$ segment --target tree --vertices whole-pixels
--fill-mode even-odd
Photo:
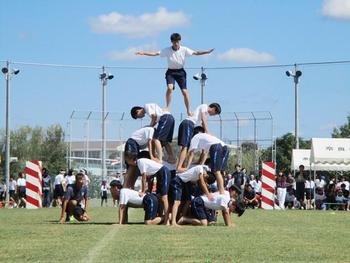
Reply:
[[[61,126],[57,125],[52,125],[45,130],[41,127],[32,128],[29,126],[23,126],[15,130],[11,131],[10,149],[11,153],[10,152],[11,157],[17,157],[19,161],[10,163],[10,174],[15,175],[24,169],[26,161],[33,160],[39,160],[43,161],[43,166],[48,168],[51,173],[56,173],[66,165],[65,159],[66,147],[64,140],[64,132]],[[5,161],[1,161],[2,172],[5,165]],[[4,138],[2,137],[0,142],[4,142]]]
[[[347,118],[347,123],[343,125],[338,128],[334,128],[333,130],[332,137],[335,138],[350,138],[350,113]]]
[[[276,139],[276,169],[278,170],[282,169],[283,170],[289,170],[291,166],[292,150],[294,149],[295,141],[295,137],[292,133],[288,133],[284,135],[283,136]],[[311,140],[303,140],[301,137],[299,141],[300,145],[300,149],[310,149],[311,147]],[[270,147],[263,151],[262,157],[262,161],[271,161],[271,147]]]

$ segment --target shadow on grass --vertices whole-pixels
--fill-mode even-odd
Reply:
[[[77,222],[66,222],[65,225],[114,225],[117,223],[115,222],[79,222],[75,221]],[[141,222],[130,222],[126,225],[142,225],[145,223]],[[61,224],[56,220],[49,220],[44,222],[52,224]]]

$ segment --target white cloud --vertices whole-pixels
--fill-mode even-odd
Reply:
[[[275,58],[270,54],[266,52],[260,52],[247,48],[232,48],[227,51],[223,53],[217,55],[218,59],[228,61],[240,62],[245,63],[262,63],[260,64],[270,63],[275,61]]]
[[[135,55],[135,52],[140,51],[158,51],[157,47],[153,44],[146,44],[146,45],[135,47],[130,47],[124,50],[120,51],[112,51],[107,54],[107,58],[111,60],[120,61],[118,60],[125,61],[130,61],[135,60],[141,57],[142,56],[139,56]]]
[[[323,3],[322,11],[323,15],[332,18],[339,19],[350,20],[350,0],[325,0]]]
[[[146,13],[139,16],[134,16],[122,14],[115,12],[98,16],[91,19],[90,25],[93,32],[105,34],[120,34],[125,35],[129,37],[144,37],[151,36],[163,31],[176,27],[182,27],[188,25],[190,20],[188,16],[181,11],[173,12],[169,12],[166,8],[160,7],[157,12],[153,13]]]

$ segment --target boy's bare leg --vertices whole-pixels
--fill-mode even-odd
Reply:
[[[215,174],[216,179],[217,183],[218,190],[220,193],[221,194],[225,193],[224,192],[224,183],[222,175],[220,171],[216,171]]]
[[[173,164],[177,161],[176,160],[174,156],[173,150],[171,145],[168,141],[164,146],[168,157],[168,160],[167,161],[172,164]]]
[[[202,225],[201,221],[197,219],[189,217],[186,217],[184,216],[180,218],[178,222],[179,225],[184,225],[188,224],[193,225]]]
[[[174,85],[173,84],[169,84],[167,85],[166,98],[166,106],[164,110],[167,111],[169,111],[171,101],[172,97],[172,93],[174,88]]]
[[[192,116],[192,113],[190,109],[190,100],[189,95],[187,89],[181,89],[181,91],[184,97],[184,102],[186,107],[187,113],[190,116]]]
[[[187,152],[187,148],[189,147],[182,147],[179,154],[179,158],[178,163],[176,169],[177,170],[179,170],[179,168],[182,168],[185,160],[186,158]]]
[[[165,225],[169,225],[169,208],[168,197],[167,195],[163,195],[161,198],[162,204],[163,204],[164,212],[164,220],[163,224]]]
[[[172,208],[171,217],[171,224],[172,226],[176,226],[178,225],[176,220],[179,206],[181,202],[182,201],[176,200],[175,200]]]
[[[162,147],[161,143],[158,139],[154,139],[154,143],[156,152],[157,154],[157,158],[158,158],[160,163],[162,163],[163,160],[161,159],[163,158]]]

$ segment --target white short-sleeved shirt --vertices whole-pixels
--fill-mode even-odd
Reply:
[[[68,176],[68,174],[65,178],[66,183],[67,185],[72,184],[74,184],[76,180],[75,181],[75,176],[74,175]]]
[[[314,181],[306,180],[305,183],[305,188],[308,189],[312,189],[316,186],[315,185]]]
[[[185,119],[191,120],[195,125],[196,126],[201,126],[202,124],[202,120],[201,116],[203,112],[207,115],[208,115],[208,105],[206,104],[202,104],[198,106],[193,113],[193,115],[191,116],[189,116]]]
[[[9,181],[9,190],[16,190],[16,188],[17,184],[15,180],[11,181]]]
[[[119,204],[122,205],[127,205],[142,206],[143,198],[143,197],[144,196],[140,197],[138,192],[134,190],[126,188],[122,188],[120,191],[120,197]]]
[[[147,103],[149,104],[145,104],[144,107],[146,113],[150,118],[152,115],[156,115],[157,119],[156,119],[158,123],[160,117],[164,114],[168,112],[164,112],[160,106],[154,103]]]
[[[152,127],[144,127],[142,128],[137,130],[132,133],[131,138],[137,142],[140,147],[141,148],[145,148],[145,147],[150,139],[151,140],[153,137],[154,132],[154,128]]]
[[[58,185],[62,184],[62,182],[64,179],[64,175],[60,173],[61,174],[59,174],[55,176],[54,185]]]
[[[155,161],[146,158],[142,158],[137,160],[137,165],[139,169],[141,174],[146,174],[146,176],[151,176],[158,172],[162,167],[163,165]]]
[[[195,166],[182,173],[178,173],[177,175],[184,183],[191,182],[197,182],[199,179],[200,174],[203,174],[204,172],[203,166],[202,165],[199,165]]]
[[[26,180],[23,178],[18,178],[17,180],[17,184],[19,187],[22,186],[26,186]]]
[[[191,141],[189,151],[198,149],[203,150],[209,150],[211,145],[218,144],[219,142],[222,146],[226,145],[221,140],[209,134],[205,133],[199,133],[193,137]]]
[[[183,46],[179,46],[181,47],[176,51],[171,48],[173,47],[169,47],[165,48],[159,52],[160,56],[161,57],[165,57],[167,58],[168,66],[169,69],[180,69],[184,67],[185,63],[185,58],[189,56],[192,56],[194,52],[192,49]]]
[[[230,200],[230,196],[228,191],[225,191],[223,195],[218,192],[213,193],[213,199],[212,201],[208,200],[208,199],[206,195],[202,195],[201,198],[202,198],[204,202],[204,206],[209,209],[218,210],[226,210],[224,209],[228,208],[228,204]]]

